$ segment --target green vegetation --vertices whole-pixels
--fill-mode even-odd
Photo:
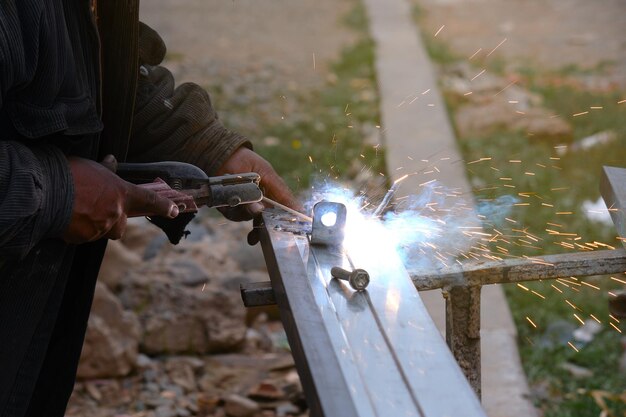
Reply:
[[[524,87],[541,95],[546,107],[565,117],[573,127],[575,142],[598,132],[613,132],[615,140],[586,149],[557,152],[562,148],[534,140],[521,132],[501,131],[489,135],[462,139],[460,143],[465,161],[474,161],[488,157],[489,161],[468,165],[467,170],[475,190],[476,202],[491,204],[504,196],[514,196],[516,206],[511,207],[505,218],[486,220],[504,235],[511,244],[505,245],[502,241],[492,244],[492,251],[501,256],[533,256],[587,249],[599,242],[619,247],[614,228],[589,220],[583,208],[584,201],[595,201],[600,197],[598,187],[602,165],[626,166],[626,121],[623,105],[617,104],[621,97],[617,92],[591,93],[564,83],[555,84],[535,71],[532,77],[527,77]],[[616,368],[623,350],[618,331],[609,324],[621,325],[608,317],[607,291],[625,286],[607,277],[585,278],[575,277],[567,281],[534,283],[522,286],[507,286],[506,291],[518,330],[522,361],[531,385],[541,394],[534,399],[544,412],[545,417],[566,417],[599,415],[602,410],[594,398],[603,392],[622,393],[626,386],[626,376]],[[554,327],[568,322],[572,329],[582,325],[574,314],[583,320],[590,320],[592,315],[602,322],[603,329],[592,342],[576,351],[566,341],[575,342],[570,331],[559,343],[546,343]],[[593,372],[592,376],[576,378],[562,366],[567,363],[581,366]],[[606,401],[606,408],[617,415],[626,412],[625,401]],[[585,111],[591,107],[602,108],[577,117],[572,115]],[[450,108],[453,112],[460,103],[450,102]],[[581,280],[601,289],[597,289],[581,284]]]
[[[546,105],[558,114],[571,115],[593,106],[603,108],[586,116],[568,119],[574,128],[574,137],[578,140],[595,133],[609,131],[616,133],[615,141],[579,151],[571,151],[559,156],[554,147],[541,143],[535,143],[522,133],[500,132],[485,137],[464,139],[461,143],[465,159],[471,161],[487,156],[492,158],[489,164],[480,163],[468,165],[468,172],[473,182],[482,184],[475,192],[477,201],[493,201],[503,195],[515,195],[519,206],[514,206],[507,217],[516,224],[498,224],[504,233],[519,237],[514,245],[507,246],[510,255],[529,256],[578,250],[587,242],[602,242],[618,247],[614,229],[589,220],[581,207],[585,201],[599,199],[599,176],[602,165],[626,166],[626,121],[616,93],[594,94],[569,87],[556,87],[534,81],[526,87],[541,94]],[[600,408],[589,392],[597,394],[601,391],[621,393],[626,386],[626,376],[617,369],[618,360],[623,350],[617,330],[608,324],[621,325],[608,317],[607,291],[625,286],[607,277],[591,279],[578,277],[601,290],[582,285],[575,278],[559,283],[548,282],[528,284],[523,287],[509,286],[506,291],[519,333],[520,349],[525,370],[532,385],[544,391],[545,398],[536,398],[546,417],[559,417],[599,415]],[[583,320],[589,320],[592,314],[602,322],[603,329],[594,341],[577,352],[563,340],[555,345],[541,346],[554,323],[564,322],[580,326],[575,314]],[[565,362],[588,368],[594,376],[577,379],[561,367]],[[626,403],[607,402],[609,409],[616,413],[626,412]],[[539,241],[519,238],[525,234],[515,231],[524,230]],[[573,235],[550,234],[549,230]]]
[[[537,256],[546,254],[606,248],[596,242],[615,247],[621,246],[612,227],[590,220],[583,209],[584,202],[598,200],[601,166],[606,165],[626,167],[626,103],[617,104],[626,97],[623,91],[589,92],[580,81],[580,77],[601,77],[613,63],[603,62],[589,70],[571,64],[555,72],[528,66],[516,69],[514,75],[502,58],[492,57],[476,64],[495,74],[513,76],[520,81],[516,84],[539,95],[545,107],[564,118],[573,128],[574,143],[567,149],[529,137],[525,132],[502,129],[493,133],[477,136],[457,135],[478,205],[493,208],[504,202],[500,211],[484,212],[486,229],[499,231],[504,236],[491,244],[493,254],[500,257]],[[624,284],[606,277],[574,277],[564,280],[504,286],[518,331],[522,362],[533,391],[533,399],[547,417],[626,416],[626,374],[617,367],[623,352],[623,336],[617,329],[626,332],[626,325],[608,317],[608,291],[625,288]],[[462,60],[443,43],[424,33],[426,46],[433,61],[443,66]],[[572,331],[594,317],[601,321],[602,329],[589,344],[582,344],[573,338]],[[601,132],[610,132],[614,139],[585,149],[574,147],[583,139]],[[448,109],[452,115],[468,100],[444,91]],[[576,377],[566,367],[575,365],[591,372]],[[425,15],[417,8],[414,14],[417,20]],[[613,277],[626,282],[626,274]]]

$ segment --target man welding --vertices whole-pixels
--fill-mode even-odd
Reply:
[[[138,22],[138,0],[76,0],[3,0],[0,4],[0,417],[63,416],[72,389],[90,310],[96,280],[107,240],[123,236],[127,218],[141,212],[175,219],[180,209],[171,201],[143,188],[126,182],[113,173],[117,161],[145,162],[171,160],[194,163],[210,176],[228,173],[257,172],[266,195],[291,207],[298,205],[271,165],[252,151],[250,141],[222,126],[206,92],[194,84],[184,84],[175,89],[172,74],[159,65],[165,54],[165,45],[155,32]],[[247,219],[264,208],[258,202],[228,214],[230,218]]]

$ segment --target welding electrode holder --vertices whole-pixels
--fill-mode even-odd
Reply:
[[[369,285],[370,279],[368,272],[364,270],[359,268],[355,269],[351,272],[344,269],[340,267],[331,267],[331,276],[334,278],[347,281],[354,290],[361,291],[365,289]]]

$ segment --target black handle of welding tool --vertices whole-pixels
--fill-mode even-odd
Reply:
[[[136,184],[146,184],[154,182],[155,178],[160,178],[168,184],[173,190],[191,189],[199,187],[201,183],[207,183],[208,177],[203,170],[194,165],[186,163],[174,161],[162,161],[164,162],[144,163],[119,163],[116,172],[118,176],[127,181]],[[169,219],[164,217],[156,216],[148,217],[149,221],[163,230],[172,244],[178,244],[182,238],[189,234],[186,227],[196,215],[192,212],[181,212],[175,219]]]
[[[116,174],[130,183],[139,184],[151,183],[157,178],[162,178],[172,189],[196,188],[202,182],[206,182],[209,178],[203,170],[192,164],[174,161],[161,161],[163,162],[143,163],[119,163]]]

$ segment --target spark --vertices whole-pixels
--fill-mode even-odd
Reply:
[[[598,319],[592,314],[590,314],[590,317],[594,319],[594,320],[600,324],[601,324],[601,321]]]
[[[520,163],[523,161],[519,160],[509,160],[510,163]]]
[[[609,322],[609,326],[610,324],[614,329],[620,333],[622,333],[622,332],[616,325],[611,322]]]
[[[310,163],[313,163],[313,159],[312,156],[309,155],[308,158],[310,161]]]
[[[615,281],[619,282],[623,284],[626,284],[626,281],[622,280],[619,279],[614,277],[611,277],[609,278]]]
[[[498,45],[487,54],[487,58],[488,57],[503,44],[507,41],[507,38],[504,38]]]
[[[574,350],[578,353],[580,351],[569,341],[568,340],[568,345]]]
[[[557,291],[562,294],[563,294],[563,291],[557,287],[553,284],[551,284],[551,288],[552,287]]]
[[[539,293],[533,290],[531,292],[535,295],[545,300],[546,298],[546,297]]]
[[[600,288],[587,282],[583,281],[581,281],[581,284],[585,285],[597,290],[600,290]]]
[[[468,165],[480,162],[492,160],[492,158],[490,157],[483,157],[479,159],[474,161],[468,162],[467,165]]]
[[[574,313],[573,315],[583,326],[585,323],[578,315]]]
[[[601,106],[591,106],[590,109],[595,110],[599,110],[604,108]]]
[[[527,316],[525,317],[528,322],[535,328],[537,328],[537,325]]]
[[[470,91],[470,92],[465,93],[464,96],[467,96],[472,94],[474,93]]]
[[[618,319],[611,314],[609,314],[609,317],[614,320],[618,323],[620,322]]]
[[[621,100],[617,102],[617,104],[621,104],[626,103],[626,99],[622,100]]]
[[[316,67],[316,60],[315,53],[312,53],[313,64],[313,68],[315,71]]]
[[[486,72],[486,69],[483,69],[482,71],[473,77],[470,81],[473,81],[480,76],[485,72]]]
[[[571,215],[574,213],[572,212],[557,212],[554,214],[559,215]]]
[[[430,88],[421,93],[423,95],[424,95],[430,92],[431,90]]]
[[[576,113],[571,116],[573,117],[577,117],[583,115],[585,115],[589,113],[589,111],[583,111],[585,112]]]
[[[506,86],[495,94],[494,95],[493,97],[495,97],[513,85],[517,83],[517,80],[513,81]]]
[[[529,288],[519,283],[517,283],[517,286],[525,290],[526,291],[530,291]]]
[[[476,55],[482,51],[482,48],[479,48],[475,53],[468,58],[468,60],[472,60]]]
[[[444,29],[445,25],[442,25],[437,31],[434,36],[435,37],[437,37],[440,32]]]

